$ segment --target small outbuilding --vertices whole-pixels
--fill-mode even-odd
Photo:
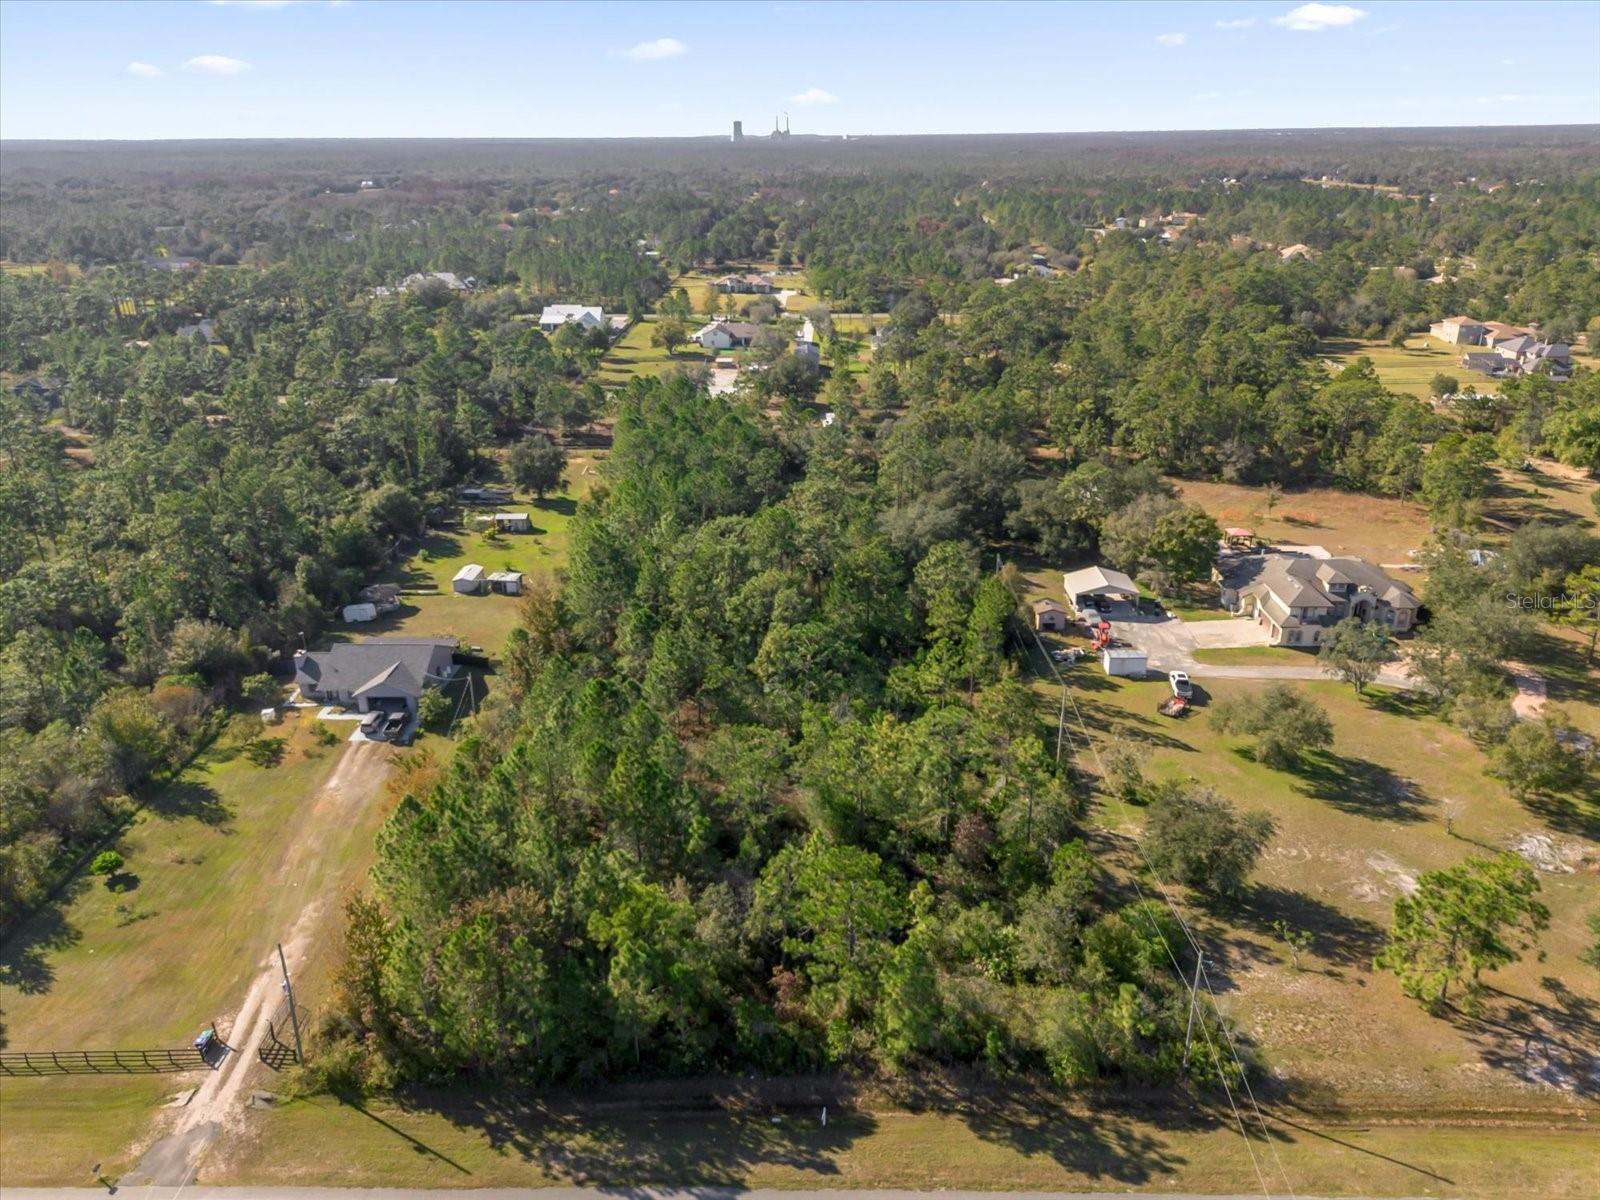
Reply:
[[[496,512],[493,517],[495,527],[498,532],[514,532],[523,533],[531,531],[532,526],[530,514],[526,512]]]
[[[342,612],[342,618],[345,623],[362,623],[375,620],[378,615],[376,604],[361,602],[344,606]]]
[[[1032,602],[1031,606],[1034,617],[1036,629],[1043,631],[1062,631],[1066,629],[1069,615],[1066,607],[1051,598],[1042,598]]]
[[[485,579],[486,573],[484,567],[478,564],[472,563],[464,566],[453,576],[452,587],[455,592],[466,595],[482,594],[485,590]]]
[[[1108,647],[1102,651],[1102,666],[1107,675],[1138,678],[1146,674],[1148,666],[1147,655],[1144,651],[1124,647],[1116,648]]]
[[[509,595],[521,595],[523,588],[524,573],[519,571],[503,570],[490,573],[487,578],[490,590],[495,593]]]

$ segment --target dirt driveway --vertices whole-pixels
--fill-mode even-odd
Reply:
[[[227,1021],[229,1053],[201,1083],[188,1103],[171,1114],[163,1112],[155,1141],[121,1183],[181,1187],[189,1181],[218,1133],[241,1120],[250,1085],[263,1072],[259,1054],[283,1000],[274,929],[261,929],[263,954],[257,975],[235,1013]],[[377,801],[393,760],[393,750],[383,742],[347,743],[334,770],[308,804],[300,835],[288,846],[272,878],[255,881],[259,886],[300,889],[307,898],[282,948],[292,978],[337,914],[338,892],[345,881],[325,867],[329,848],[354,825],[355,812]]]

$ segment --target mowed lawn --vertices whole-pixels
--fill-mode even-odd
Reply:
[[[715,355],[691,343],[684,344],[671,354],[663,347],[651,345],[651,337],[660,318],[647,315],[643,320],[634,323],[602,358],[596,377],[604,387],[621,387],[635,378],[660,376],[677,367],[699,364],[709,365]]]
[[[1600,972],[1580,961],[1587,915],[1600,907],[1600,797],[1576,795],[1520,803],[1484,773],[1486,759],[1470,740],[1415,701],[1379,689],[1361,700],[1344,684],[1312,682],[1292,684],[1324,706],[1335,727],[1335,745],[1290,773],[1254,762],[1250,739],[1220,736],[1207,713],[1212,702],[1260,691],[1268,683],[1215,679],[1198,682],[1202,705],[1187,718],[1173,721],[1155,713],[1166,683],[1110,679],[1088,666],[1069,677],[1085,723],[1070,726],[1082,762],[1095,767],[1084,734],[1100,748],[1118,738],[1144,749],[1150,777],[1196,777],[1243,808],[1268,812],[1279,826],[1257,872],[1252,893],[1239,908],[1193,906],[1225,1008],[1237,1017],[1291,1097],[1300,1086],[1353,1105],[1454,1112],[1493,1107],[1564,1107],[1580,1102],[1572,1083],[1586,1071],[1600,1072]],[[1485,1021],[1431,1018],[1370,964],[1391,921],[1393,901],[1421,872],[1522,845],[1550,856],[1539,877],[1553,919],[1537,954],[1491,977]],[[1314,938],[1302,971],[1292,970],[1272,928],[1278,919]],[[1142,825],[1143,811],[1108,800],[1097,811],[1106,826],[1130,834]],[[1057,692],[1041,686],[1041,705],[1054,720]]]
[[[216,750],[205,753],[175,781],[158,789],[118,843],[132,887],[113,892],[100,878],[81,875],[0,948],[0,997],[7,1050],[148,1049],[181,1047],[215,1019],[227,1022],[280,937],[286,941],[303,907],[314,897],[326,897],[325,930],[336,927],[339,896],[360,880],[371,861],[376,832],[387,812],[387,800],[340,806],[334,820],[315,813],[313,801],[347,747],[318,745],[305,709],[266,733],[286,739],[281,763],[266,767]],[[196,1082],[187,1075],[29,1078],[0,1078],[0,1178],[17,1184],[33,1181],[87,1183],[86,1168],[95,1159],[126,1165],[130,1141],[149,1124],[163,1098]],[[318,941],[302,993],[315,1008],[329,938]],[[304,844],[307,820],[323,827],[311,847]]]
[[[1312,1194],[1589,1197],[1600,1184],[1600,1133],[1575,1121],[1560,1129],[1454,1127],[1438,1122],[1397,1125],[1328,1125],[1299,1113],[1286,1114],[1294,1125],[1273,1123],[1273,1150],[1257,1139],[1250,1148],[1226,1118],[1184,1107],[1166,1116],[1125,1115],[1109,1105],[1075,1106],[1045,1098],[972,1102],[960,1111],[907,1111],[889,1104],[831,1110],[824,1128],[819,1109],[646,1113],[541,1101],[522,1094],[486,1090],[469,1094],[418,1095],[413,1103],[377,1102],[362,1110],[320,1097],[250,1114],[251,1129],[237,1151],[200,1176],[201,1184],[329,1184],[348,1187],[681,1186],[822,1189],[895,1188],[926,1192],[949,1189],[1256,1193],[1261,1187],[1252,1152],[1275,1195]]]
[[[1437,340],[1424,333],[1408,338],[1404,348],[1392,347],[1386,339],[1326,339],[1322,344],[1320,356],[1331,370],[1339,370],[1364,356],[1370,359],[1382,383],[1392,391],[1411,394],[1425,400],[1430,398],[1429,384],[1436,373],[1455,377],[1463,389],[1469,386],[1482,394],[1498,391],[1500,381],[1460,366],[1461,355],[1469,351],[1484,352],[1486,347],[1459,346]],[[1575,352],[1575,361],[1591,367],[1600,366],[1600,360],[1581,349]]]
[[[504,505],[504,511],[528,511],[534,529],[527,533],[492,533],[492,526],[472,519],[493,513],[491,508],[467,508],[458,528],[436,531],[423,541],[403,564],[381,578],[403,588],[401,610],[367,623],[334,626],[332,636],[339,639],[378,636],[453,636],[496,656],[518,618],[519,597],[496,594],[460,595],[452,590],[452,577],[467,563],[478,563],[490,572],[506,569],[522,571],[530,576],[553,573],[566,565],[572,523],[579,501],[594,486],[605,451],[588,450],[568,456],[566,489],[541,501],[525,493]]]

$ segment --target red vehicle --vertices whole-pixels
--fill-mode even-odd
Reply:
[[[1181,717],[1186,715],[1190,702],[1182,696],[1172,695],[1163,700],[1158,707],[1158,711],[1161,715],[1169,717]]]

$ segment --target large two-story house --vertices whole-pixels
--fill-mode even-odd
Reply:
[[[1278,553],[1228,555],[1216,569],[1223,604],[1232,612],[1255,620],[1270,632],[1272,645],[1316,646],[1328,628],[1349,616],[1380,624],[1394,633],[1408,632],[1415,625],[1420,602],[1413,590],[1360,558],[1320,558],[1302,554]]]

